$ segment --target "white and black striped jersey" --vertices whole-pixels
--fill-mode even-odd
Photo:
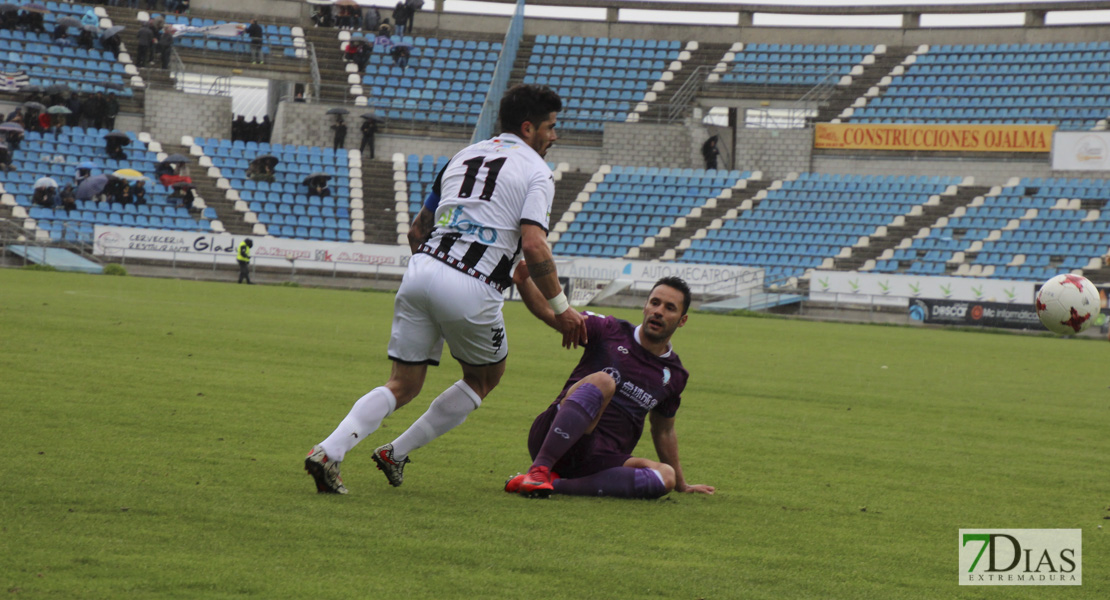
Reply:
[[[493,138],[470,146],[456,154],[440,172],[424,205],[435,217],[435,225],[430,237],[420,250],[501,290],[511,285],[511,271],[521,252],[521,223],[534,224],[548,231],[554,191],[554,176],[542,157],[515,134],[502,134]]]

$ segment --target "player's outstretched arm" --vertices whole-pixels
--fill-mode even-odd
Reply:
[[[537,318],[549,326],[557,330],[554,313],[544,297],[530,277],[526,261],[521,260],[514,271],[513,276],[513,281],[522,300],[531,313]]]
[[[715,487],[702,484],[687,484],[684,478],[679,459],[677,438],[674,426],[675,417],[663,417],[652,411],[649,416],[652,439],[659,459],[673,468],[675,472],[675,490],[679,492],[692,493],[715,494]]]
[[[549,305],[554,316],[554,327],[563,334],[563,347],[570,348],[587,343],[587,336],[584,317],[568,304],[559,282],[553,257],[546,240],[546,233],[541,227],[530,224],[521,224],[522,240],[522,251],[528,266],[530,278]]]
[[[420,210],[410,226],[407,238],[412,254],[416,254],[421,244],[425,242],[429,238],[434,227],[434,214],[425,207]]]

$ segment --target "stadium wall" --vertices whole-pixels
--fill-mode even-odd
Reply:
[[[792,172],[803,172],[811,170],[811,157],[814,133],[812,128],[798,129],[778,129],[740,128],[736,136],[735,168],[741,170],[762,171],[765,178],[779,179]]]
[[[155,140],[165,143],[178,144],[183,136],[193,136],[230,138],[232,118],[232,100],[230,96],[190,94],[168,89],[148,88],[145,93],[144,105],[145,111],[144,129],[152,134]]]

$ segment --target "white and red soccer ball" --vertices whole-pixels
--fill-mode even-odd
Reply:
[[[1037,293],[1034,304],[1038,316],[1046,328],[1055,333],[1063,335],[1072,335],[1082,332],[1094,323],[1100,311],[1100,296],[1098,291],[1089,280],[1081,276],[1069,274],[1060,274],[1045,282]]]

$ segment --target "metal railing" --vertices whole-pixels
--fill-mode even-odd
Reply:
[[[471,139],[472,143],[492,137],[499,108],[499,103],[507,88],[509,79],[515,62],[523,32],[524,12],[525,0],[517,0],[516,9],[505,36],[502,49],[495,68],[480,114]]]
[[[706,81],[710,68],[704,65],[696,68],[687,78],[681,87],[675,92],[665,113],[667,117],[667,122],[673,122],[683,117],[696,98]]]
[[[313,99],[320,100],[321,85],[322,85],[319,66],[313,42],[306,42],[307,53],[309,58],[310,69],[313,82]]]

